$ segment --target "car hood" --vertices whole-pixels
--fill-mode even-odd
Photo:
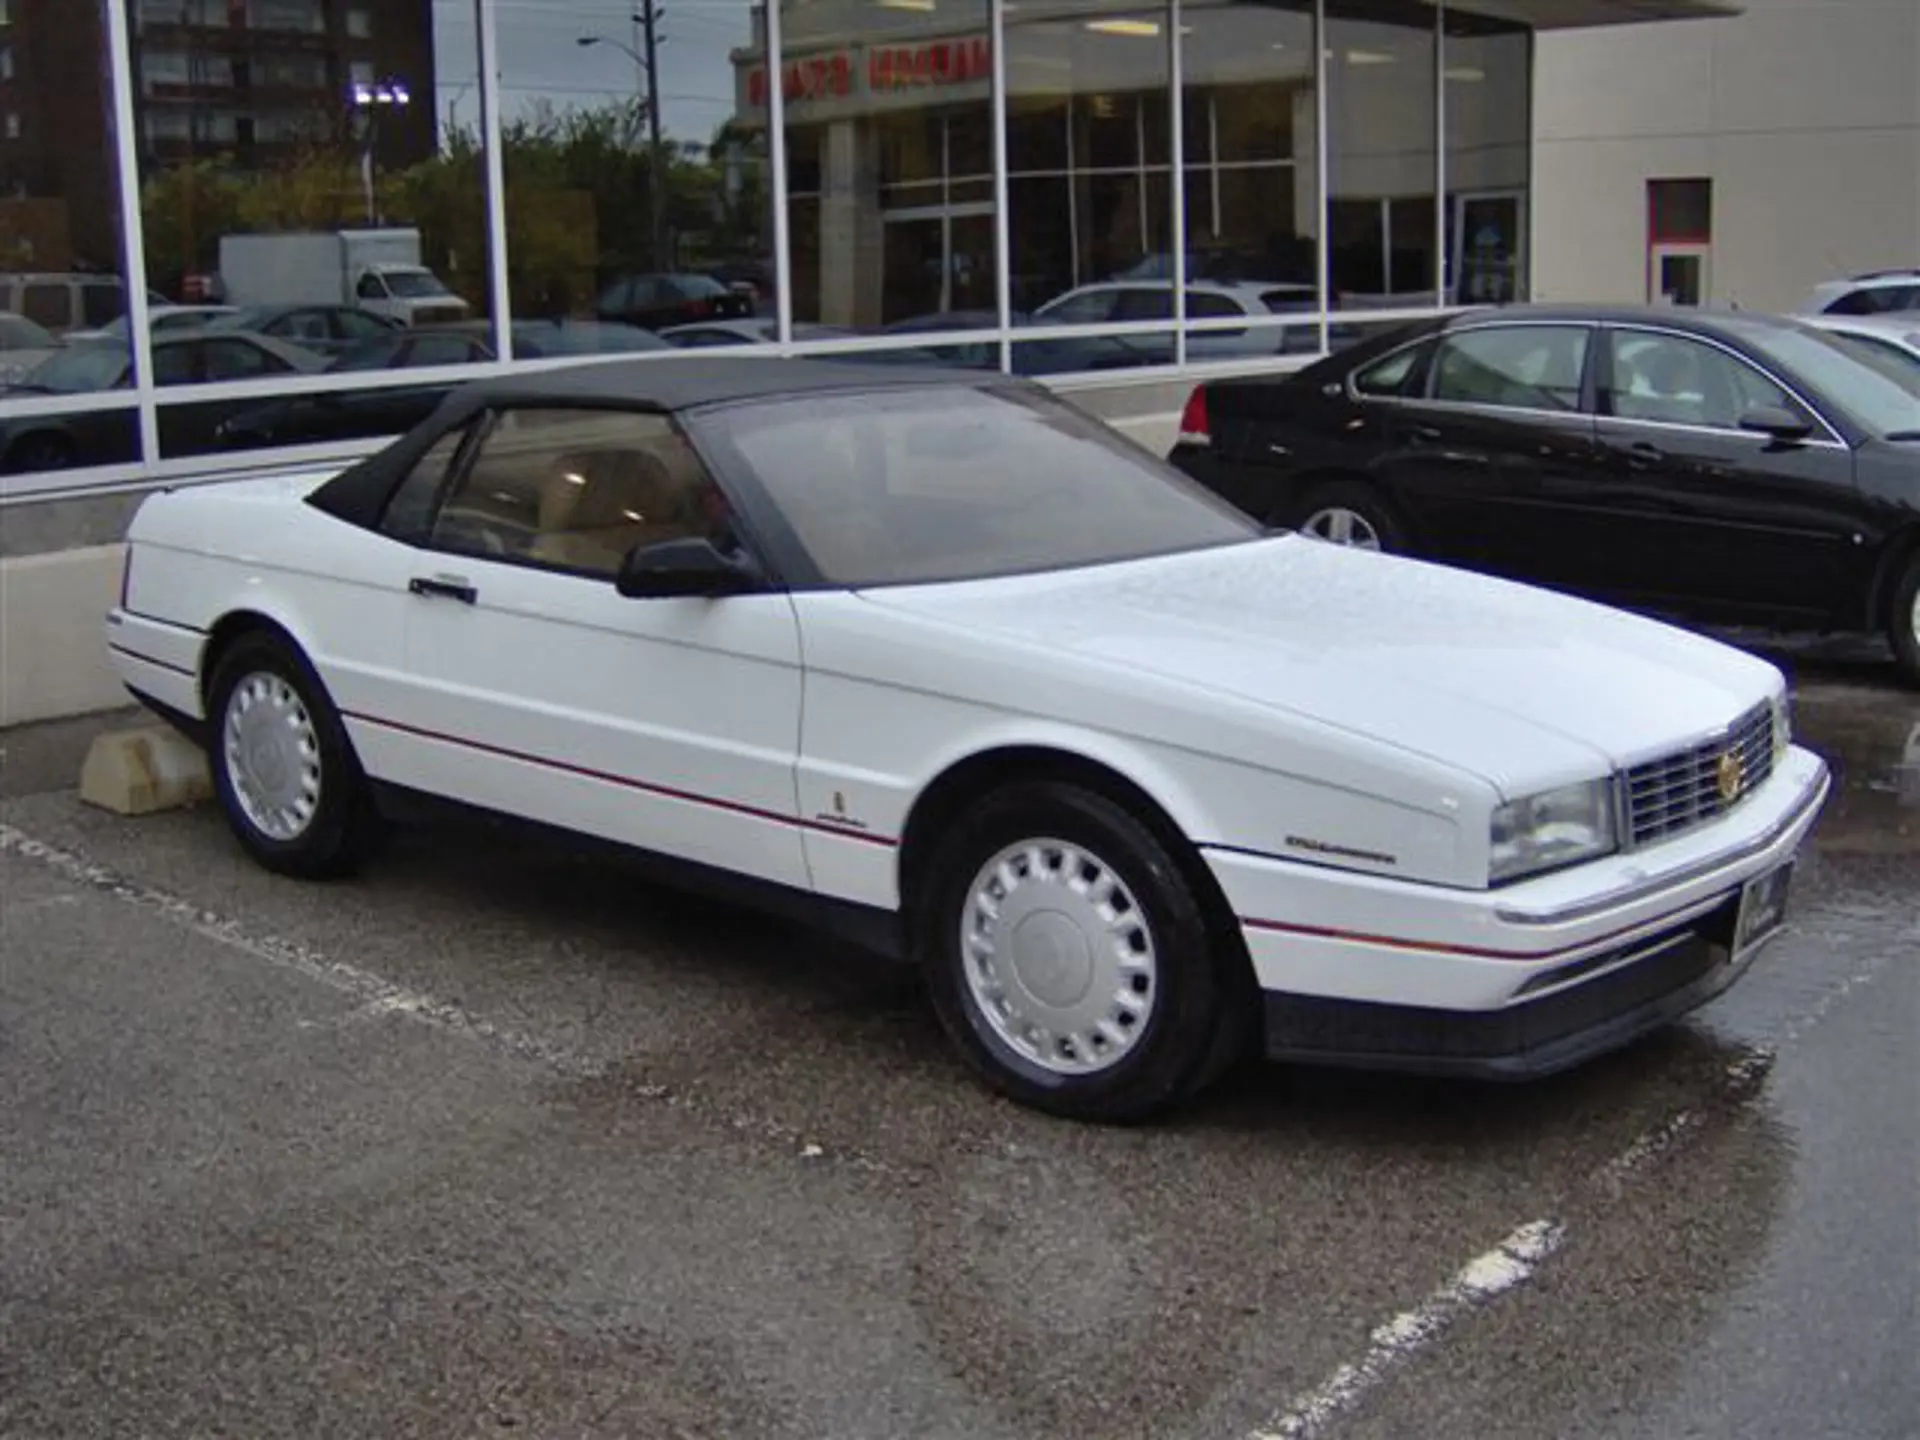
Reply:
[[[1730,647],[1658,623],[1550,592],[1453,569],[1286,536],[1230,548],[1042,575],[863,591],[877,605],[1020,646],[1050,649],[1076,660],[1303,717],[1481,775],[1507,796],[1628,766],[1723,731],[1745,712],[1784,690],[1775,668]]]

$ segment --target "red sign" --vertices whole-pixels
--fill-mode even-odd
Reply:
[[[936,87],[990,80],[993,55],[988,37],[933,41],[904,46],[873,46],[862,51],[850,48],[791,60],[782,67],[783,96],[787,102],[849,97],[861,81],[868,92],[878,94],[920,87]],[[748,75],[748,104],[756,109],[768,103],[766,69],[761,66]]]

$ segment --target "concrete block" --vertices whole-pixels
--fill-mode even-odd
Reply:
[[[157,726],[106,733],[95,740],[82,767],[79,796],[83,801],[123,815],[140,815],[202,803],[213,796],[206,756],[185,737],[172,730]]]
[[[103,620],[117,593],[122,549],[118,544],[45,554],[0,558],[0,727],[114,709],[126,703],[126,693],[109,665]]]

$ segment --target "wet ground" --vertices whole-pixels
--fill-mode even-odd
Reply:
[[[1920,704],[1871,653],[1792,648],[1800,729],[1843,778],[1800,883],[1796,926],[1733,991],[1684,1026],[1572,1075],[1519,1089],[1257,1068],[1173,1123],[1127,1132],[1052,1123],[987,1097],[959,1072],[910,980],[789,929],[643,886],[616,863],[561,855],[519,836],[411,832],[362,880],[320,888],[270,878],[244,861],[207,811],[126,821],[80,807],[69,788],[93,727],[83,723],[0,735],[0,1435],[836,1436],[1901,1437],[1920,1435]]]

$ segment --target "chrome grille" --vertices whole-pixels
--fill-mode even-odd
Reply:
[[[1677,836],[1726,814],[1771,776],[1774,759],[1772,707],[1764,704],[1742,716],[1727,733],[1712,740],[1628,770],[1626,778],[1625,807],[1629,842],[1635,849]]]

